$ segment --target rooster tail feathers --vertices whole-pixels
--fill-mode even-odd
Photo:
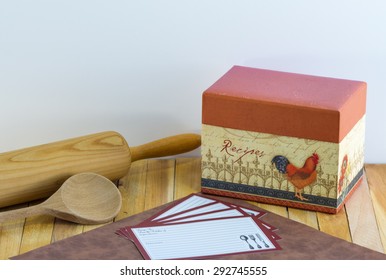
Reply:
[[[279,155],[278,155],[274,157],[271,162],[273,165],[274,163],[276,167],[279,172],[283,174],[287,173],[286,166],[290,163],[288,159],[286,157]]]

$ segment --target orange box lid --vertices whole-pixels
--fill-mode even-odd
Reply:
[[[252,68],[239,66],[234,66],[223,76],[203,93],[203,100],[202,123],[224,127],[252,131],[338,143],[342,140],[353,127],[363,116],[366,110],[366,96],[367,84],[364,82],[291,73]]]

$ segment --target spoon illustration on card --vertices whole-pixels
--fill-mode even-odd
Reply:
[[[244,241],[248,244],[250,249],[254,249],[254,248],[248,241],[248,237],[244,235],[242,235],[241,234],[240,239]]]
[[[43,202],[37,205],[25,208],[18,209],[5,212],[0,212],[0,223],[6,220],[24,218],[31,216],[43,214],[51,215],[58,218],[76,223],[87,224],[97,224],[109,222],[119,213],[121,206],[121,195],[117,187],[108,179],[100,175],[93,173],[79,173],[67,179],[63,184],[53,195]]]

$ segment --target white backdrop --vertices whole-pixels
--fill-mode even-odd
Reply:
[[[41,0],[0,0],[0,152],[16,149],[106,130],[115,130],[121,133],[132,146],[166,136],[187,132],[201,132],[201,93],[233,65],[242,65],[260,68],[367,81],[368,87],[366,146],[366,162],[386,163],[386,71],[386,1],[302,1],[190,0],[149,1]]]

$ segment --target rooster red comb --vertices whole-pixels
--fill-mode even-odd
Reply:
[[[317,164],[319,161],[319,155],[317,153],[313,153],[312,157],[315,163]]]

